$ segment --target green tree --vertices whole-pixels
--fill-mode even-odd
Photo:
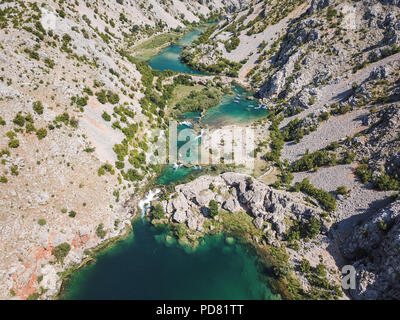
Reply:
[[[161,219],[165,217],[165,211],[161,204],[159,203],[157,203],[153,208],[151,213],[154,219]]]
[[[68,254],[71,248],[71,246],[67,243],[64,242],[54,248],[52,253],[55,257],[57,261],[62,262],[64,259]]]
[[[13,140],[10,140],[8,146],[11,148],[16,148],[20,145],[19,140],[15,139],[11,139]]]
[[[309,274],[311,269],[310,262],[305,258],[303,258],[301,263],[300,265],[300,269],[303,274]]]
[[[218,215],[218,202],[214,200],[212,200],[209,202],[209,206],[210,212],[211,217],[214,217]]]
[[[47,135],[47,130],[45,128],[41,128],[37,130],[36,134],[39,140],[40,140],[46,137]]]
[[[336,193],[342,195],[346,195],[349,191],[345,186],[339,186],[338,188],[337,186]]]
[[[14,117],[13,122],[13,123],[21,127],[23,127],[25,123],[25,118],[21,115],[23,114],[19,113]]]
[[[33,109],[37,114],[42,115],[44,110],[44,109],[43,105],[41,101],[37,101],[33,103]]]
[[[102,115],[102,118],[106,121],[108,122],[111,121],[111,117],[105,110]]]
[[[96,235],[102,239],[106,236],[107,232],[108,231],[104,230],[104,226],[102,222],[101,224],[99,224],[96,230]]]

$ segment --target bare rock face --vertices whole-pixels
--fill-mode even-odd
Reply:
[[[317,11],[327,7],[331,4],[332,1],[330,0],[313,0],[310,7],[307,12],[309,14],[313,14]]]
[[[284,220],[287,218],[295,219],[300,221],[314,217],[320,219],[320,210],[313,208],[306,204],[303,195],[273,189],[261,182],[252,178],[248,175],[233,173],[225,173],[218,176],[203,176],[191,182],[184,185],[180,185],[175,188],[178,195],[177,197],[162,201],[162,205],[166,210],[167,216],[172,216],[172,221],[180,223],[186,223],[190,229],[201,231],[203,222],[209,217],[209,202],[212,200],[218,201],[219,207],[233,214],[240,211],[246,211],[250,216],[254,217],[253,223],[257,228],[262,229],[271,224],[279,239],[283,238],[288,228]],[[218,192],[214,192],[210,190],[211,183]]]
[[[345,257],[351,261],[357,272],[357,280],[356,289],[350,291],[351,296],[356,299],[400,299],[400,201],[396,201],[387,207],[378,212],[367,222],[360,226],[346,239],[342,250]]]
[[[240,211],[242,208],[238,200],[234,198],[230,198],[224,202],[222,208],[232,213],[234,213]]]
[[[363,157],[369,159],[368,164],[372,171],[374,177],[381,175],[381,169],[384,168],[386,173],[392,176],[400,176],[400,158],[399,154],[400,146],[400,142],[398,138],[398,133],[400,129],[400,110],[397,103],[388,105],[377,112],[368,116],[366,123],[371,126],[365,136],[364,142],[362,142],[355,140],[351,142],[357,152],[357,156],[361,159]]]

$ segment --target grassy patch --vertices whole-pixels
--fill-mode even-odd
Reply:
[[[175,108],[178,109],[179,114],[187,111],[192,112],[206,110],[219,104],[222,98],[223,94],[221,90],[216,88],[210,87],[204,87],[199,91],[191,91],[189,95],[185,97],[178,102],[177,103]]]
[[[194,92],[199,92],[205,87],[201,85],[196,85],[192,86],[188,85],[177,85],[173,91],[173,95],[171,99],[170,104],[171,107],[175,107],[178,102],[189,96],[191,92],[196,91]]]
[[[174,32],[170,32],[172,33],[167,33],[158,35],[151,38],[139,44],[132,49],[134,56],[139,59],[148,60],[159,53],[161,49],[178,40],[181,38],[182,34]]]
[[[262,230],[256,228],[253,223],[253,218],[248,215],[248,214],[244,212],[240,212],[232,214],[224,210],[219,210],[219,216],[222,220],[222,226],[225,231],[230,234],[238,236],[249,235],[256,236],[260,238],[260,240],[263,235]]]

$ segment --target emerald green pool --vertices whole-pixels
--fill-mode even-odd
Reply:
[[[177,299],[277,299],[278,297],[271,292],[267,285],[268,279],[260,273],[260,268],[254,256],[246,246],[238,244],[234,240],[223,235],[213,236],[207,236],[195,250],[179,245],[165,228],[156,228],[144,221],[139,220],[133,224],[133,233],[130,237],[98,255],[97,262],[86,267],[76,272],[71,279],[65,291],[63,299],[160,299],[164,300]]]
[[[181,166],[177,168],[176,169],[173,165],[169,165],[162,173],[158,178],[157,180],[157,184],[166,185],[180,181],[182,181],[188,176],[195,170],[199,170],[200,169],[189,167]]]
[[[219,105],[213,108],[208,109],[200,122],[202,124],[215,127],[221,127],[226,125],[241,124],[246,124],[258,119],[266,117],[268,113],[265,105],[264,107],[257,101],[248,99],[252,99],[253,95],[242,87],[233,83],[232,83],[233,93],[224,95],[223,99]]]
[[[149,60],[149,64],[153,69],[162,71],[169,70],[185,73],[199,75],[204,75],[205,73],[190,68],[184,64],[180,60],[180,55],[185,45],[188,45],[200,35],[201,30],[194,30],[185,36],[176,44],[171,45],[164,49],[159,55],[155,56]]]

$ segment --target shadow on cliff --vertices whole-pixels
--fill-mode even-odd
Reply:
[[[381,209],[387,206],[393,200],[389,197],[383,199],[372,201],[369,205],[367,209],[357,209],[358,213],[350,217],[335,223],[332,225],[329,231],[328,236],[330,240],[330,244],[328,245],[327,250],[331,255],[334,259],[336,264],[340,269],[343,265],[347,264],[351,264],[355,261],[348,261],[342,254],[342,245],[351,234],[356,226],[361,224],[365,221],[369,219]],[[363,187],[368,189],[371,187],[367,185]]]

